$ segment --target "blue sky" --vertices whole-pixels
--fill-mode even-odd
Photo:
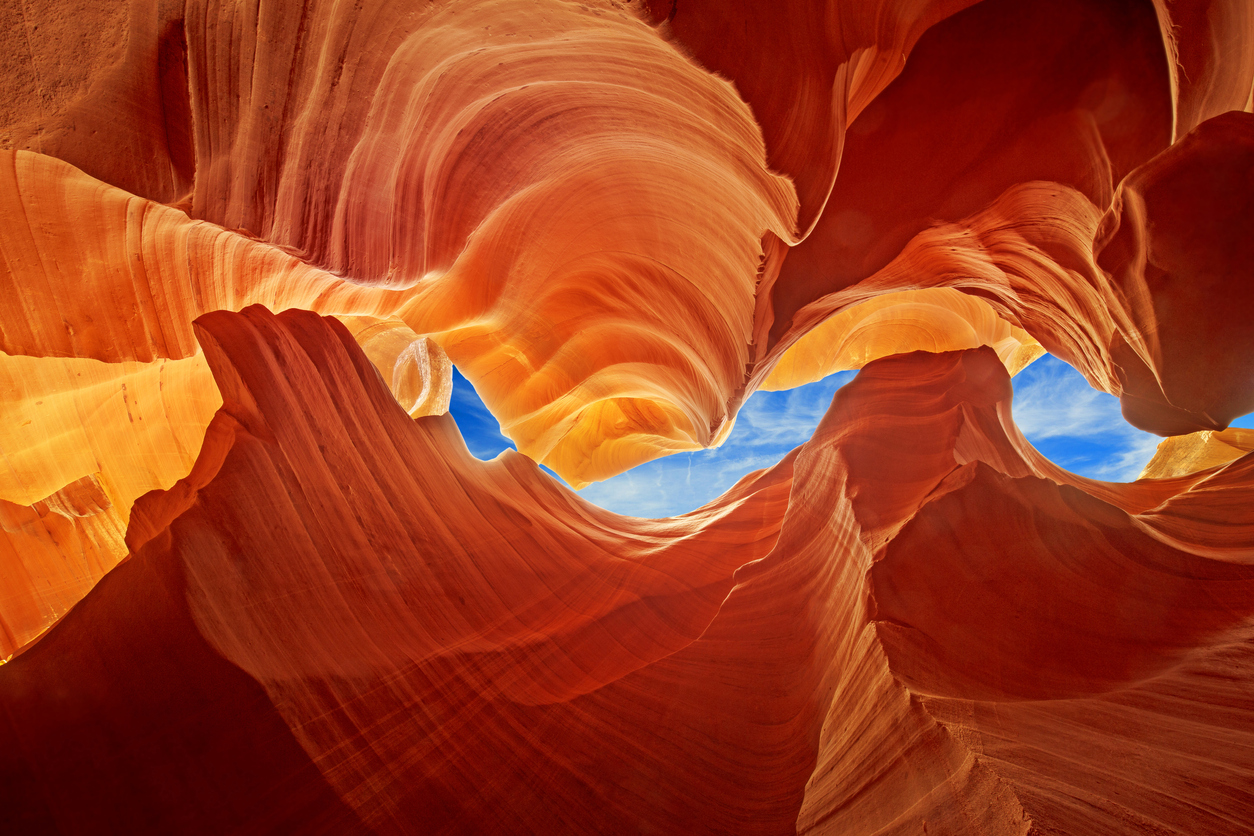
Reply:
[[[748,472],[773,465],[794,448],[807,441],[828,408],[836,389],[853,379],[854,372],[841,372],[815,383],[784,392],[758,392],[751,396],[739,413],[730,438],[718,449],[677,454],[652,461],[605,481],[593,484],[579,492],[587,500],[616,512],[643,517],[672,516],[694,510],[723,493]],[[466,379],[455,369],[450,409],[472,454],[486,460],[515,445],[501,434],[498,425]]]
[[[743,404],[729,438],[718,448],[674,455],[643,464],[623,474],[579,491],[583,497],[601,506],[621,513],[645,517],[672,516],[696,509],[723,493],[749,472],[774,465],[791,450],[808,440],[826,412],[837,389],[853,379],[854,372],[841,372],[814,383],[788,391],[755,393]]]
[[[1095,389],[1071,366],[1051,355],[1046,355],[1025,369],[1012,380],[1015,392],[1012,408],[1016,423],[1027,439],[1041,452],[1053,461],[1071,471],[1091,478],[1123,482],[1134,480],[1152,457],[1161,437],[1137,429],[1123,420],[1118,399]]]
[[[757,392],[743,405],[730,438],[718,449],[679,454],[652,461],[579,492],[586,499],[615,512],[642,517],[672,516],[694,510],[722,493],[748,472],[774,464],[790,450],[808,440],[827,409],[836,390],[853,379],[854,372],[841,372],[815,383],[784,392]],[[1112,481],[1132,481],[1149,460],[1161,438],[1133,428],[1122,419],[1117,398],[1091,388],[1081,375],[1061,360],[1046,354],[1013,379],[1015,396],[1013,407],[1016,422],[1030,442],[1056,463],[1083,476]],[[466,379],[454,369],[454,386],[450,409],[473,455],[486,460],[515,445],[499,433],[499,426]],[[1254,427],[1254,414],[1234,421],[1235,426]]]

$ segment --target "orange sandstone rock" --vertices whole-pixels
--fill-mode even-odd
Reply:
[[[125,555],[125,521],[94,476],[87,476],[26,507],[0,499],[0,651],[5,659],[34,639],[76,603]]]
[[[138,3],[102,23],[98,79],[59,66],[50,56],[79,30],[54,15],[14,58],[13,88],[20,101],[36,71],[49,78],[40,125],[23,112],[9,142],[59,157],[124,188],[279,248],[230,245],[268,278],[238,276],[197,304],[169,271],[183,261],[179,240],[212,239],[211,226],[175,233],[185,222],[121,193],[103,199],[110,208],[154,215],[140,242],[121,237],[122,221],[88,218],[86,194],[47,207],[59,220],[25,257],[14,301],[42,281],[28,271],[39,253],[70,245],[100,260],[102,286],[120,292],[121,308],[83,334],[81,315],[59,322],[44,304],[5,306],[33,322],[6,325],[6,339],[25,352],[66,351],[181,357],[196,312],[257,301],[404,320],[459,362],[522,450],[580,485],[660,454],[718,443],[742,399],[770,375],[782,353],[833,312],[882,293],[947,285],[991,300],[997,313],[1082,369],[1102,389],[1147,397],[1140,363],[1158,375],[1149,322],[1105,294],[1089,241],[1121,177],[1248,88],[1246,57],[1228,34],[1244,12],[1218,3],[1165,8],[1073,2],[1052,7],[1007,2],[788,6],[770,14],[737,4],[546,6],[543,15],[519,0],[470,4],[315,6],[296,16],[223,4],[177,10]],[[941,275],[967,240],[937,240],[927,227],[935,219],[976,228],[977,281]],[[1024,299],[1014,265],[987,249],[1009,210],[1014,257],[1041,262],[1024,280],[1042,299]],[[1153,416],[1137,406],[1142,425],[1165,432],[1229,419]],[[125,171],[110,161],[145,131],[166,134],[160,148],[132,155]],[[48,175],[8,187],[26,211]],[[190,251],[191,274],[222,259]],[[911,275],[881,275],[912,251]],[[950,345],[931,334],[898,350]],[[52,279],[52,295],[66,306],[65,278]],[[126,247],[146,253],[137,274]],[[814,234],[791,251],[788,245],[817,222]],[[91,182],[62,172],[81,191]],[[1165,393],[1173,405],[1194,396]]]
[[[1140,478],[1167,478],[1189,474],[1224,465],[1254,450],[1254,429],[1230,428],[1221,432],[1203,431],[1187,435],[1168,438],[1159,444],[1154,456],[1144,469]]]
[[[873,362],[837,398],[814,438],[772,470],[752,475],[715,503],[675,521],[627,520],[586,505],[517,454],[478,463],[463,450],[448,417],[408,418],[348,332],[334,321],[295,311],[276,316],[257,308],[205,316],[197,326],[224,400],[192,474],[171,491],[145,496],[131,517],[129,558],[40,642],[0,669],[9,814],[30,827],[217,830],[255,823],[281,829],[424,833],[695,831],[872,833],[921,827],[947,832],[1101,832],[1151,822],[1167,832],[1235,833],[1252,805],[1248,650],[1253,578],[1249,503],[1227,521],[1232,542],[1218,544],[1186,508],[1250,490],[1249,455],[1196,481],[1161,480],[1153,513],[1130,512],[1087,491],[1085,481],[1042,477],[1027,445],[1009,423],[1009,378],[992,350],[904,355]],[[126,779],[103,781],[57,746],[72,728],[73,750],[126,764]],[[1137,775],[1110,774],[1109,763],[1139,759]],[[1197,758],[1225,739],[1221,769]],[[261,774],[246,740],[267,740]],[[229,718],[198,706],[240,702]]]
[[[0,7],[0,658],[0,773],[0,823],[6,832],[640,833],[1240,833],[1254,814],[1252,617],[1254,462],[1231,419],[1254,408],[1252,44],[1248,3],[1230,2],[617,2],[130,3],[101,9],[62,1]],[[672,520],[629,520],[590,506],[535,467],[540,460],[578,486],[660,455],[719,443],[752,390],[794,386],[843,368],[862,368],[807,444],[698,511]],[[1160,434],[1210,433],[1166,442],[1140,482],[1119,486],[1070,475],[1032,449],[1011,421],[1009,377],[1047,349],[1123,400],[1129,421]],[[471,378],[522,453],[475,461],[447,416],[453,361]]]
[[[742,97],[751,105],[765,137],[772,169],[786,173],[797,186],[800,209],[798,223],[803,236],[811,231],[823,210],[840,166],[847,127],[901,71],[914,45],[928,28],[972,4],[974,0],[935,0],[917,3],[805,2],[762,4],[708,0],[648,0],[650,17],[662,25],[662,32],[689,50],[702,65],[734,82]]]

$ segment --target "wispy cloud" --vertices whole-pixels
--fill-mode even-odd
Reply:
[[[844,372],[817,383],[782,392],[758,392],[752,395],[740,410],[735,429],[726,446],[753,447],[788,445],[789,449],[807,440],[828,409],[834,391],[853,378],[853,372]]]
[[[1161,438],[1134,428],[1123,419],[1117,398],[1096,390],[1072,367],[1048,354],[1015,377],[1013,412],[1016,423],[1030,442],[1056,463],[1081,475],[1109,481],[1130,481],[1135,479],[1154,453]]]
[[[1096,467],[1089,473],[1084,475],[1108,481],[1134,481],[1156,452],[1158,445],[1163,439],[1148,433],[1139,433],[1145,437],[1132,439],[1129,445],[1105,463]]]
[[[809,385],[782,392],[757,392],[742,407],[730,437],[717,449],[680,454],[649,462],[623,474],[590,486],[580,492],[583,497],[605,508],[628,515],[646,517],[672,516],[693,510],[716,498],[749,472],[774,465],[790,451],[809,439],[828,408],[835,391],[854,377],[852,372],[843,372]]]
[[[1117,400],[1111,396],[1093,389],[1083,377],[1070,366],[1048,355],[1025,370],[1014,382],[1015,393],[1013,409],[1016,422],[1025,435],[1038,438],[1079,437],[1110,431],[1116,418],[1121,419]]]
[[[749,472],[775,464],[792,449],[808,440],[827,410],[835,391],[853,378],[853,372],[844,372],[787,392],[757,392],[743,405],[731,435],[721,448],[675,455],[656,460],[579,491],[584,498],[617,513],[643,517],[673,516],[691,511],[716,498]],[[1125,423],[1116,398],[1094,390],[1073,368],[1047,354],[1014,379],[1015,397],[1013,409],[1016,422],[1030,442],[1059,465],[1087,477],[1112,481],[1133,481],[1153,454],[1160,439]],[[489,459],[514,445],[500,433],[499,426],[465,378],[456,373],[451,410],[472,452],[480,458]]]
[[[655,460],[582,490],[580,495],[600,506],[623,514],[649,518],[673,516],[694,510],[719,496],[749,472],[774,465],[793,448],[807,441],[824,415],[836,389],[852,378],[852,373],[841,373],[816,383],[785,392],[758,392],[742,408],[730,438],[718,449],[679,454]],[[485,461],[516,445],[501,434],[499,425],[470,384],[456,369],[450,410],[472,454]]]
[[[690,488],[687,482],[677,485],[665,478],[668,470],[681,469],[673,467],[675,457],[666,460],[670,466],[663,468],[639,467],[606,481],[594,484],[579,492],[582,497],[604,508],[618,512],[643,517],[654,517],[675,516],[673,509]]]

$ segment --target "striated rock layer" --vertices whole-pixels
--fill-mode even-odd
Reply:
[[[448,417],[409,418],[345,328],[309,313],[252,309],[204,316],[196,327],[224,400],[189,477],[138,502],[126,537],[132,554],[50,633],[0,671],[6,816],[26,829],[209,832],[237,829],[396,833],[815,832],[1100,832],[1241,833],[1254,810],[1254,706],[1252,688],[1254,456],[1188,476],[1115,487],[1061,474],[1030,448],[1011,423],[1009,378],[992,350],[902,355],[870,363],[836,398],[814,438],[771,470],[752,474],[712,505],[672,521],[634,521],[588,506],[516,453],[485,463],[469,457]],[[1222,520],[1198,513],[1228,497]]]
[[[1254,817],[1251,627],[1254,574],[1254,441],[1228,424],[1254,407],[1254,8],[1248,0],[779,0],[161,1],[0,3],[0,661],[0,832],[646,833],[1240,833]],[[626,519],[588,505],[536,466],[543,462],[577,488],[661,455],[720,444],[752,391],[794,387],[842,369],[861,369],[808,443],[703,508],[673,520]],[[1030,448],[1011,422],[1009,377],[1047,351],[1071,362],[1137,426],[1168,437],[1138,482],[1118,486],[1070,475]],[[455,362],[521,450],[484,463],[470,456],[447,415]]]
[[[14,42],[7,81],[15,109],[4,143],[19,150],[3,192],[7,265],[2,349],[31,355],[174,360],[191,350],[190,323],[199,312],[254,303],[401,320],[442,347],[475,384],[520,450],[580,485],[657,456],[719,442],[743,399],[769,376],[786,386],[775,365],[822,321],[883,293],[949,287],[988,303],[1009,324],[1079,367],[1096,387],[1124,396],[1133,422],[1162,434],[1219,428],[1251,406],[1247,382],[1200,388],[1190,366],[1249,351],[1247,265],[1249,118],[1243,115],[1254,75],[1248,11],[1241,3],[986,2],[701,4],[480,0],[470,3],[295,4],[290,8],[195,2],[182,9],[137,1],[101,23],[95,74],[63,66],[56,51],[83,35],[72,13],[27,19],[42,35]],[[1203,285],[1235,306],[1221,328],[1186,288]],[[1223,335],[1213,356],[1193,359],[1201,336]],[[944,344],[949,327],[932,327],[914,349]],[[70,291],[78,273],[92,275],[89,294]],[[1233,233],[1205,239],[1189,224]],[[978,309],[970,328],[982,334],[988,315]],[[904,349],[893,337],[876,357]]]

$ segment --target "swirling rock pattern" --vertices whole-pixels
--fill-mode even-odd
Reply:
[[[584,504],[518,454],[482,464],[467,455],[447,417],[410,420],[345,329],[313,314],[256,309],[204,316],[198,327],[224,400],[190,476],[135,505],[127,539],[133,554],[48,636],[6,666],[0,684],[11,725],[10,770],[49,789],[14,807],[29,821],[82,830],[105,809],[114,827],[213,831],[264,810],[269,826],[400,832],[633,832],[653,830],[869,832],[921,822],[1020,833],[1039,819],[1082,833],[1119,818],[1222,833],[1254,765],[1233,753],[1220,776],[1180,798],[1163,791],[1189,774],[1187,753],[1247,734],[1239,664],[1253,609],[1249,543],[1218,550],[1185,507],[1215,483],[1248,493],[1251,473],[1245,458],[1191,483],[1157,482],[1154,511],[1134,515],[1073,485],[1041,476],[1009,419],[1009,378],[992,351],[900,355],[872,363],[838,397],[813,439],[771,471],[751,476],[714,504],[673,522],[625,520]],[[187,764],[183,752],[205,749],[207,729],[180,696],[199,687],[205,657],[228,661],[234,674],[196,699],[246,701],[234,735]],[[54,743],[68,733],[90,762],[127,743],[124,775],[103,784]],[[1096,787],[1082,777],[1130,749],[1158,770]],[[183,791],[159,800],[149,796],[165,780],[191,792],[200,776],[233,797],[232,808],[211,811]],[[257,780],[236,764],[257,734],[277,735],[271,772]],[[1116,719],[1076,737],[1075,727],[1104,712]],[[67,700],[81,720],[60,716]],[[1121,607],[1092,606],[1117,595]]]
[[[1254,92],[1254,7],[1242,0],[640,2],[541,0],[126,3],[103,8],[62,0],[0,7],[0,659],[0,830],[19,833],[1248,833],[1254,808],[1254,441],[1228,423],[1254,408]],[[718,444],[755,388],[791,388],[841,369],[858,369],[808,443],[699,510],[667,521],[624,518],[589,505],[538,467],[546,463],[576,487],[664,454]],[[1137,483],[1112,485],[1069,474],[1032,449],[1012,423],[1010,376],[1048,350],[1121,399],[1128,421],[1168,437]],[[484,463],[469,455],[447,411],[454,363],[472,380],[519,449]]]

